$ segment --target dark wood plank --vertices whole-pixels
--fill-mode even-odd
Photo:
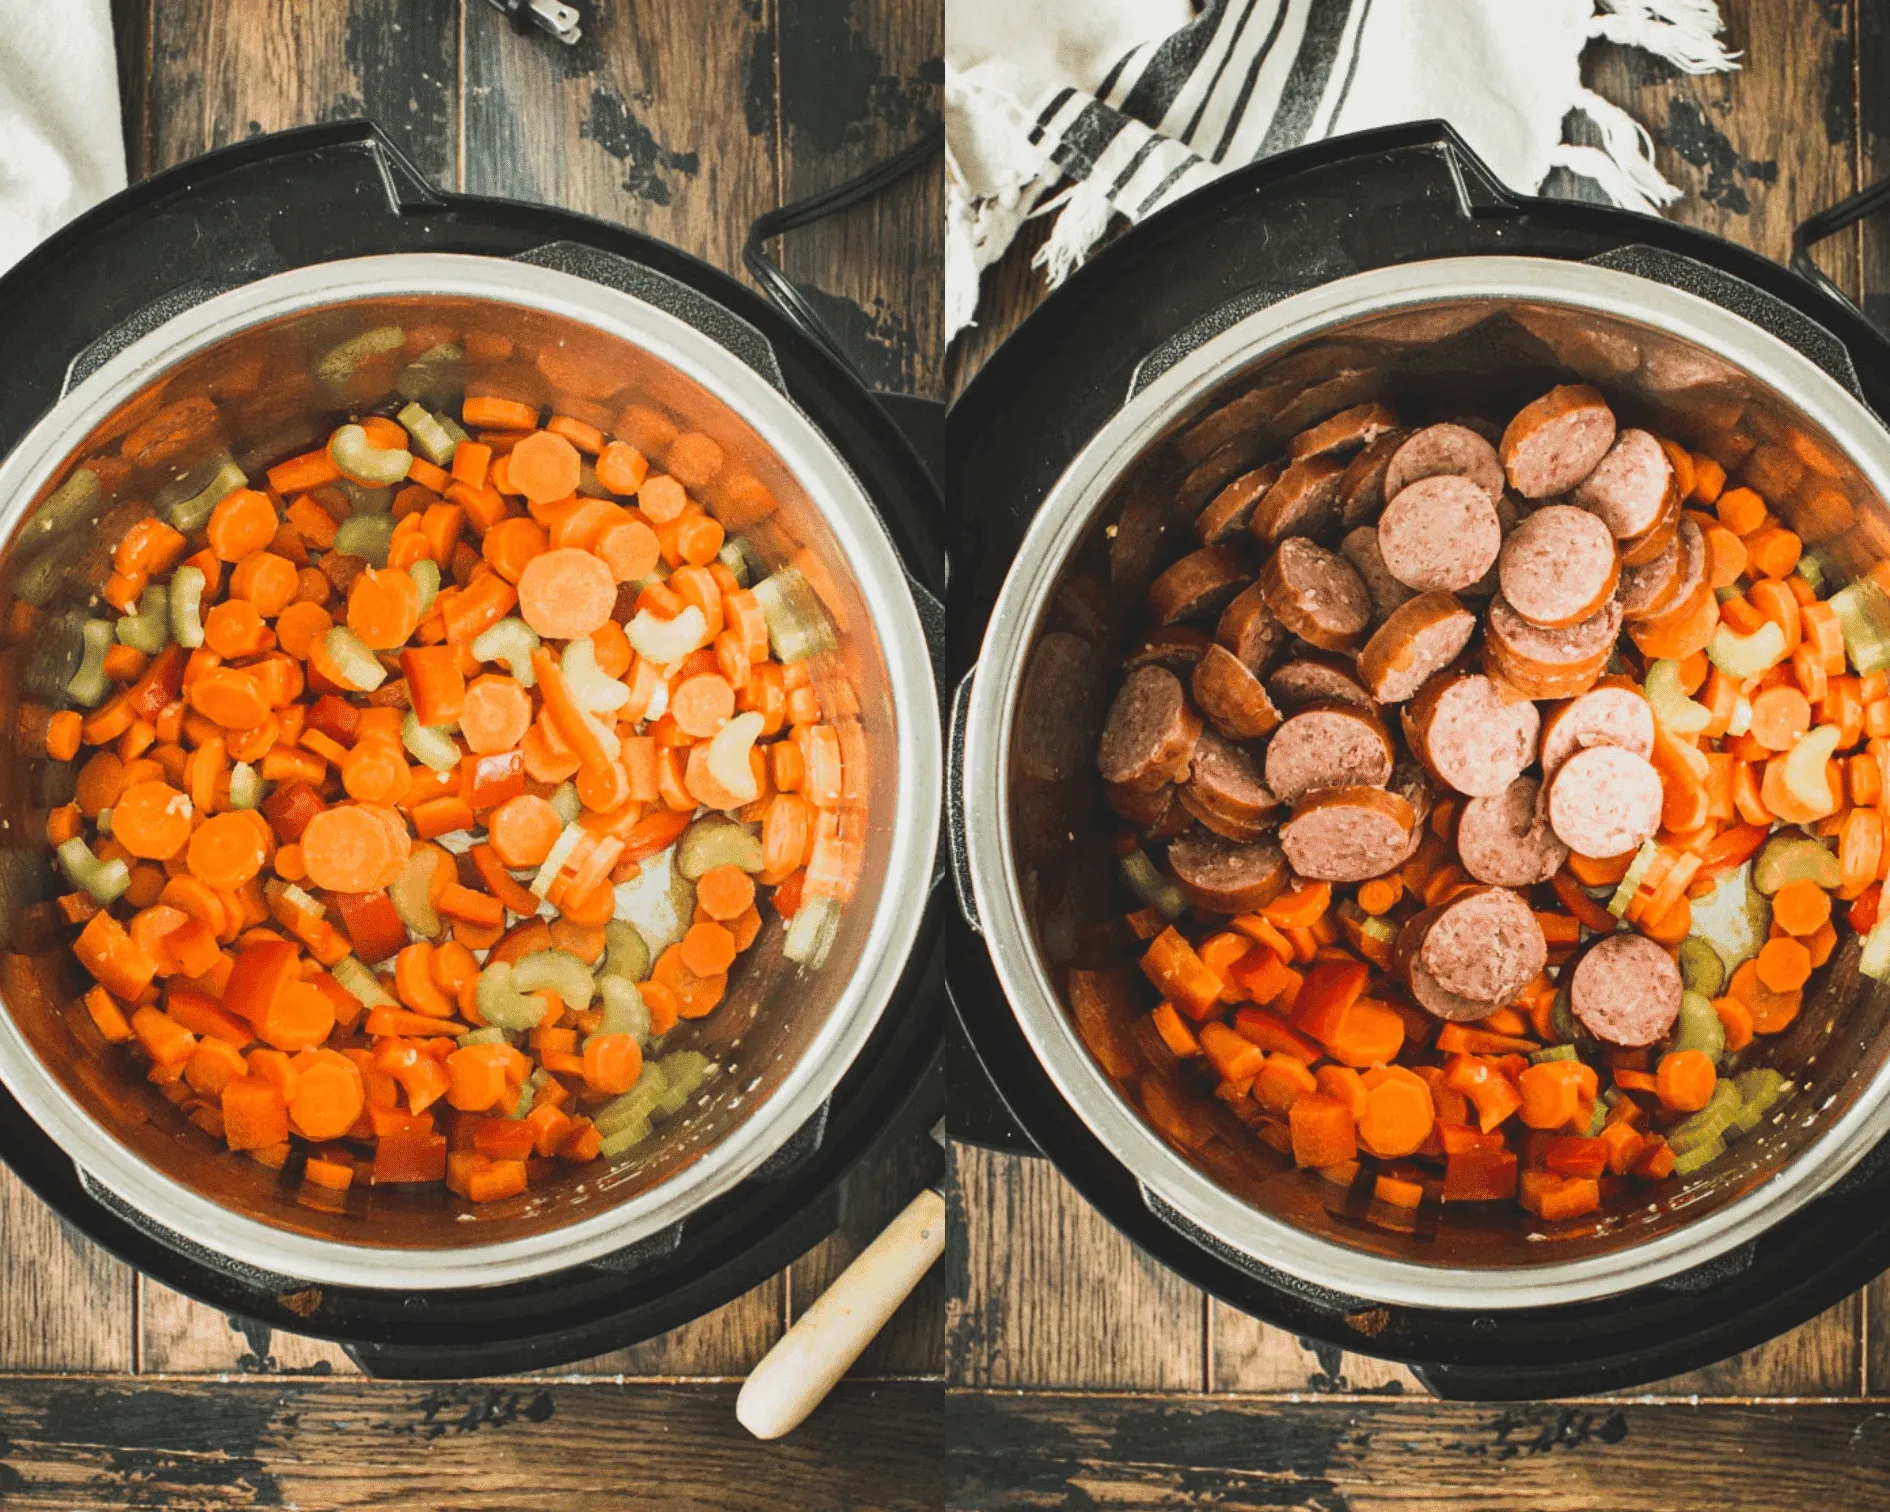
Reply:
[[[1854,1397],[1864,1393],[1864,1295],[1857,1292],[1796,1329],[1724,1361],[1638,1389],[1633,1395],[1732,1397]]]
[[[139,1370],[145,1373],[175,1375],[359,1375],[360,1371],[337,1344],[281,1331],[207,1307],[163,1285],[146,1274],[137,1276],[138,1296]]]
[[[745,1376],[779,1338],[784,1326],[786,1283],[784,1274],[777,1274],[717,1310],[654,1339],[573,1364],[548,1375],[616,1375],[639,1378],[690,1379],[738,1379]]]
[[[1043,217],[1027,223],[1000,261],[984,271],[974,324],[962,331],[949,348],[946,365],[946,393],[954,397],[963,390],[986,360],[1046,296],[1043,271],[1030,265],[1035,253],[1049,238],[1053,218]]]
[[[431,179],[449,185],[457,174],[459,0],[304,0],[282,5],[234,5],[225,0],[155,0],[149,169],[164,168],[209,149],[262,132],[331,119],[367,116]]]
[[[1263,1394],[1278,1393],[1425,1395],[1425,1388],[1405,1365],[1351,1352],[1275,1327],[1212,1298],[1208,1302],[1208,1390],[1219,1392]]]
[[[110,6],[115,43],[128,180],[135,182],[148,172],[149,153],[152,26],[154,0],[111,0]]]
[[[1877,0],[1866,0],[1859,5],[1856,20],[1856,65],[1860,188],[1890,178],[1890,90],[1885,81],[1890,79],[1890,9]],[[1890,333],[1890,210],[1879,213],[1860,228],[1862,301],[1865,311],[1881,330]]]
[[[934,3],[887,4],[882,0],[779,0],[779,105],[785,181],[783,199],[794,200],[843,181],[903,147],[939,122],[942,106],[944,6]],[[928,396],[941,393],[943,186],[942,161],[919,171],[869,204],[784,237],[783,267],[811,298],[871,386]]]
[[[133,1272],[65,1224],[5,1167],[0,1165],[0,1372],[37,1371],[66,1372],[129,1370],[133,1367]],[[0,1505],[6,1505],[4,1477],[0,1477]]]
[[[0,1382],[0,1501],[12,1512],[140,1507],[191,1510],[290,1505],[311,1512],[387,1507],[525,1509],[646,1506],[673,1512],[861,1508],[900,1512],[939,1506],[941,1387],[926,1384],[844,1385],[795,1435],[775,1445],[756,1442],[733,1423],[734,1388],[505,1383],[392,1385],[350,1381],[130,1382],[37,1379]]]
[[[779,201],[772,103],[773,37],[763,0],[705,0],[693,5],[585,7],[585,40],[575,48],[512,34],[503,15],[479,0],[465,7],[465,187],[473,192],[554,203],[630,225],[731,270],[738,269],[740,248],[750,221]]]
[[[1306,1512],[1505,1512],[1526,1507],[1532,1512],[1714,1512],[1797,1512],[1805,1506],[1873,1508],[1890,1501],[1890,1417],[1879,1403],[1743,1407],[1608,1403],[1477,1405],[1378,1400],[1277,1404],[1220,1399],[1184,1401],[1112,1396],[1042,1396],[953,1392],[946,1402],[947,1506],[989,1512],[1010,1508],[1302,1509]]]
[[[1048,1161],[1005,1155],[955,1143],[947,1204],[946,1380],[953,1385],[1198,1392],[1204,1385],[1206,1307],[1204,1294],[1137,1250],[1085,1202]]]

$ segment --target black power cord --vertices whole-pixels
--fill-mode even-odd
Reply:
[[[902,151],[878,163],[852,179],[762,215],[752,223],[743,250],[743,262],[749,273],[791,321],[845,367],[856,379],[862,376],[808,299],[764,250],[766,242],[785,232],[808,225],[872,198],[944,151],[944,129],[941,123]]]

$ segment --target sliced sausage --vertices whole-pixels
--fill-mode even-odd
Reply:
[[[1219,613],[1252,579],[1252,571],[1245,553],[1233,545],[1204,547],[1181,558],[1161,573],[1148,588],[1148,603],[1157,624],[1166,625]]]
[[[1277,826],[1277,815],[1269,814],[1253,819],[1242,819],[1214,806],[1193,786],[1184,784],[1176,788],[1179,810],[1184,821],[1190,820],[1229,840],[1246,843],[1259,840],[1273,833]],[[1181,829],[1189,827],[1183,821]]]
[[[1360,525],[1345,536],[1340,545],[1340,552],[1359,574],[1372,600],[1374,624],[1380,624],[1395,610],[1414,596],[1412,590],[1396,579],[1385,564],[1378,545],[1377,529],[1372,525]]]
[[[1172,783],[1165,783],[1153,789],[1141,789],[1122,784],[1104,784],[1104,797],[1112,811],[1150,838],[1166,838],[1184,832],[1192,818],[1181,802],[1181,787]]]
[[[1682,512],[1678,488],[1677,484],[1669,489],[1666,502],[1653,525],[1643,534],[1622,540],[1619,544],[1620,557],[1624,566],[1636,566],[1655,560],[1671,541],[1675,539]]]
[[[1443,987],[1422,963],[1422,948],[1430,930],[1442,915],[1442,907],[1421,911],[1404,924],[1394,945],[1393,974],[1406,985],[1415,1001],[1434,1016],[1450,1022],[1472,1022],[1485,1018],[1505,1004],[1466,998]]]
[[[1494,505],[1501,533],[1505,541],[1525,514],[1526,506],[1511,493],[1506,490],[1497,496]],[[1499,560],[1492,563],[1489,569],[1473,584],[1457,592],[1461,599],[1484,602],[1493,598],[1499,591],[1500,548]]]
[[[1305,878],[1338,882],[1354,882],[1381,875],[1399,865],[1408,854],[1416,817],[1405,798],[1379,787],[1357,786],[1316,791],[1305,795],[1294,805],[1290,819],[1280,827],[1279,841],[1294,872]]]
[[[1581,695],[1551,709],[1543,719],[1539,761],[1545,778],[1553,778],[1564,762],[1579,751],[1594,746],[1616,746],[1651,759],[1655,732],[1652,712],[1640,688],[1627,679],[1608,680]]]
[[[1620,430],[1599,462],[1569,493],[1570,503],[1594,514],[1605,524],[1616,539],[1623,540],[1642,535],[1655,525],[1665,507],[1672,482],[1672,469],[1661,443],[1649,432],[1635,427]]]
[[[1245,843],[1234,842],[1198,827],[1177,838],[1168,848],[1167,865],[1193,907],[1205,913],[1230,914],[1260,909],[1279,895],[1288,883],[1287,865],[1280,845],[1271,839]]]
[[[1304,709],[1286,719],[1267,745],[1264,766],[1266,784],[1282,802],[1292,803],[1313,789],[1384,785],[1393,768],[1393,742],[1376,716],[1344,704]]]
[[[1383,486],[1384,498],[1389,501],[1414,482],[1434,476],[1453,475],[1469,479],[1492,501],[1503,488],[1503,470],[1493,445],[1466,424],[1452,422],[1424,427],[1406,438],[1388,460]]]
[[[1573,626],[1549,630],[1528,623],[1500,596],[1493,601],[1485,622],[1485,663],[1526,696],[1534,698],[1571,698],[1591,688],[1613,653],[1621,623],[1619,598],[1610,598],[1600,612]]]
[[[1357,676],[1355,664],[1350,659],[1314,654],[1308,654],[1287,659],[1266,675],[1267,688],[1277,706],[1289,713],[1317,704],[1340,703],[1376,714],[1376,701]]]
[[[1532,702],[1505,703],[1489,677],[1463,668],[1436,674],[1422,687],[1404,711],[1405,729],[1412,749],[1441,781],[1466,796],[1495,796],[1502,792],[1535,758],[1540,716]]]
[[[1183,679],[1191,676],[1194,668],[1213,641],[1205,632],[1195,627],[1178,625],[1156,628],[1125,658],[1124,669],[1130,670],[1149,665],[1163,666]]]
[[[1568,849],[1550,829],[1540,798],[1540,785],[1532,776],[1518,776],[1500,795],[1474,798],[1465,803],[1457,823],[1456,844],[1463,869],[1478,881],[1502,887],[1523,888],[1549,880],[1567,859]]]
[[[1617,434],[1615,417],[1600,392],[1588,384],[1560,385],[1527,405],[1510,420],[1497,449],[1511,487],[1526,499],[1539,499],[1568,492],[1589,475],[1609,450]]]
[[[1422,767],[1412,760],[1397,762],[1387,783],[1387,789],[1405,799],[1412,809],[1414,817],[1413,831],[1405,852],[1398,864],[1411,858],[1421,843],[1434,807],[1435,797],[1431,784]]]
[[[1339,514],[1342,527],[1351,527],[1374,521],[1382,511],[1386,500],[1385,479],[1391,458],[1403,441],[1412,434],[1411,430],[1400,428],[1388,431],[1369,444],[1348,464],[1339,486]]]
[[[1555,834],[1576,853],[1593,858],[1610,858],[1631,852],[1659,830],[1664,793],[1658,773],[1647,758],[1634,751],[1612,745],[1596,745],[1579,750],[1562,761],[1549,783],[1547,814]]]
[[[1674,538],[1653,558],[1638,565],[1621,567],[1618,591],[1625,619],[1631,623],[1658,617],[1674,604],[1681,588],[1683,577],[1683,554],[1686,549],[1686,526],[1692,521],[1683,521]]]
[[[1373,635],[1358,659],[1358,670],[1369,691],[1378,703],[1395,704],[1411,698],[1432,676],[1449,665],[1466,647],[1477,625],[1477,617],[1448,592],[1423,593],[1394,611]]]
[[[1535,625],[1552,628],[1574,625],[1599,612],[1617,586],[1620,570],[1615,543],[1606,525],[1594,515],[1567,505],[1552,504],[1532,512],[1503,542],[1498,563],[1501,596],[1518,615]]]
[[[1253,739],[1265,735],[1280,723],[1282,717],[1259,677],[1224,647],[1213,643],[1199,661],[1192,674],[1191,691],[1197,708],[1219,733],[1231,739]]]
[[[1568,1005],[1574,1017],[1596,1038],[1619,1047],[1636,1048],[1655,1044],[1671,1031],[1681,1007],[1684,983],[1674,959],[1660,945],[1637,933],[1622,932],[1600,937],[1579,956],[1568,973]]]
[[[1416,480],[1391,497],[1377,525],[1379,549],[1387,568],[1399,581],[1418,591],[1464,589],[1475,583],[1495,564],[1502,542],[1502,528],[1491,496],[1472,480],[1454,474],[1440,474]]]
[[[1274,657],[1291,640],[1291,632],[1277,620],[1267,606],[1265,591],[1257,579],[1237,595],[1221,613],[1214,637],[1255,673],[1263,672]]]
[[[1395,412],[1382,402],[1374,400],[1349,408],[1293,436],[1287,443],[1287,456],[1292,462],[1316,455],[1333,455],[1343,459],[1349,458],[1399,424]]]
[[[1327,530],[1336,521],[1339,487],[1346,465],[1334,456],[1315,455],[1292,463],[1258,499],[1248,526],[1250,533],[1271,547],[1290,537],[1315,536]]]
[[[1196,749],[1188,781],[1177,789],[1179,804],[1185,812],[1216,833],[1234,841],[1253,841],[1270,832],[1277,822],[1278,801],[1262,778],[1259,759],[1250,748],[1223,740],[1211,730],[1204,730]]]
[[[1184,776],[1201,728],[1199,716],[1190,707],[1180,681],[1165,668],[1150,665],[1129,673],[1108,711],[1096,763],[1105,782],[1152,788]]]
[[[1470,1000],[1503,1004],[1510,1002],[1547,964],[1547,948],[1540,924],[1520,893],[1501,887],[1485,887],[1461,893],[1443,905],[1420,941],[1416,959],[1444,990]]]
[[[1016,722],[1018,766],[1027,774],[1046,782],[1064,782],[1081,770],[1090,750],[1094,748],[1106,694],[1102,662],[1090,642],[1068,632],[1052,631],[1042,636],[1032,651],[1020,692]]]
[[[1248,527],[1256,503],[1281,475],[1282,467],[1275,461],[1245,473],[1228,483],[1201,511],[1194,521],[1194,532],[1203,545],[1216,545],[1238,538]]]
[[[1331,651],[1351,651],[1361,644],[1370,623],[1372,605],[1368,591],[1356,570],[1345,559],[1305,538],[1292,537],[1282,541],[1261,571],[1260,582],[1267,607],[1287,629],[1315,646]]]

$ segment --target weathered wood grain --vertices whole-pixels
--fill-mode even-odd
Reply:
[[[907,145],[941,120],[944,7],[939,4],[887,4],[856,0],[778,0],[780,126],[784,168],[783,199],[795,200],[843,181]],[[871,387],[931,396],[940,393],[943,338],[942,288],[943,190],[942,161],[918,171],[871,203],[783,237],[782,267],[812,298]]]
[[[150,145],[145,167],[151,171],[257,133],[328,120],[367,116],[431,179],[449,185],[456,172],[459,0],[298,0],[295,4],[237,5],[224,0],[155,0],[150,91]],[[481,6],[498,23],[498,13]]]
[[[1000,344],[1016,329],[1047,293],[1042,270],[1032,266],[1032,259],[1051,234],[1052,218],[1045,217],[1026,223],[1002,259],[984,272],[974,324],[960,333],[948,349],[945,372],[947,392],[953,397],[960,393]]]
[[[727,270],[736,270],[748,223],[779,201],[773,123],[773,44],[764,0],[705,0],[688,6],[587,6],[584,39],[575,49],[512,34],[503,15],[481,2],[465,6],[464,188],[476,193],[549,202],[616,221],[675,244]]]
[[[1856,100],[1860,188],[1890,178],[1890,10],[1878,0],[1861,0],[1856,13]],[[1863,308],[1880,329],[1890,335],[1890,211],[1882,211],[1860,228],[1860,274]]]
[[[1204,1385],[1206,1302],[1201,1292],[1140,1252],[1084,1202],[1049,1162],[954,1144],[948,1209],[946,1339],[947,1381],[954,1385],[1198,1392]]]
[[[1732,1358],[1637,1389],[1634,1395],[1732,1397],[1756,1396],[1851,1397],[1864,1391],[1864,1298],[1860,1291],[1797,1328]]]
[[[359,1375],[359,1370],[338,1345],[278,1330],[202,1305],[144,1274],[137,1275],[139,1340],[138,1369],[143,1373],[179,1375]]]
[[[946,1402],[947,1507],[992,1512],[1015,1508],[1300,1509],[1304,1512],[1568,1512],[1723,1512],[1801,1512],[1802,1507],[1878,1507],[1890,1497],[1890,1416],[1881,1402],[1743,1407],[1591,1402],[1494,1406],[1375,1400],[1292,1403],[1083,1395],[1051,1396],[952,1392]]]
[[[133,1365],[132,1292],[134,1273],[65,1224],[6,1168],[0,1165],[0,1372],[130,1370]],[[0,1505],[5,1505],[5,1481],[0,1476]]]
[[[641,1378],[690,1379],[724,1379],[744,1377],[779,1338],[784,1326],[786,1282],[784,1273],[772,1277],[717,1310],[658,1337],[547,1373],[551,1376],[587,1376],[618,1375]]]
[[[198,1509],[285,1506],[316,1512],[372,1508],[534,1509],[637,1506],[676,1512],[733,1512],[789,1506],[903,1512],[939,1506],[941,1387],[926,1384],[844,1385],[792,1438],[765,1445],[734,1428],[732,1388],[504,1383],[415,1385],[286,1379],[221,1383],[36,1379],[0,1382],[0,1500],[10,1512],[71,1512],[135,1507],[194,1512]]]
[[[128,180],[134,182],[148,172],[148,164],[153,0],[110,0],[115,45]]]
[[[1213,1392],[1426,1395],[1424,1387],[1405,1365],[1342,1350],[1335,1346],[1284,1331],[1210,1297],[1208,1304],[1208,1389]]]

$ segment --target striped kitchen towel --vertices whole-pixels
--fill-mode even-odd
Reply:
[[[1626,113],[1581,84],[1581,50],[1595,38],[1646,49],[1686,72],[1724,71],[1737,65],[1718,40],[1722,25],[1716,0],[1204,0],[1198,14],[1190,0],[947,0],[947,328],[952,336],[974,318],[980,272],[1001,255],[1026,217],[1054,211],[1056,224],[1036,260],[1053,286],[1078,265],[1118,215],[1134,222],[1226,171],[1306,141],[1403,121],[1444,117],[1513,188],[1532,193],[1558,165],[1592,179],[1617,203],[1650,212],[1680,193],[1655,170],[1648,133]],[[1569,112],[1581,112],[1599,129],[1600,145],[1568,144],[1562,137]]]

